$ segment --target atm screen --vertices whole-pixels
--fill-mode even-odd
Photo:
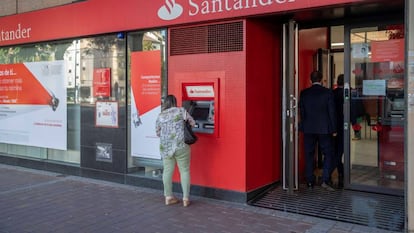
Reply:
[[[398,98],[394,99],[394,100],[392,104],[392,110],[395,111],[404,111],[405,106],[404,105],[404,99],[402,98]]]
[[[203,121],[208,120],[209,114],[209,109],[208,107],[206,108],[195,107],[192,113],[192,118],[193,116],[194,120],[201,120]]]

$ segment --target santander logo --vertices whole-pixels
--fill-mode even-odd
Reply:
[[[188,15],[191,17],[199,15],[222,14],[237,11],[242,11],[251,9],[256,8],[266,8],[271,7],[277,5],[285,5],[292,4],[299,0],[187,0],[189,4],[183,6],[175,2],[175,0],[165,0],[165,4],[158,11],[158,17],[164,20],[172,20],[176,19],[182,15],[185,7]]]
[[[165,0],[165,5],[161,7],[158,11],[158,15],[161,19],[166,20],[172,20],[177,18],[181,15],[183,11],[183,7],[179,4],[175,3],[175,0]]]

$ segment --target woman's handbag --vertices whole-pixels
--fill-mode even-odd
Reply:
[[[186,144],[190,145],[195,143],[198,139],[198,138],[192,130],[192,127],[188,121],[184,121],[184,140]]]

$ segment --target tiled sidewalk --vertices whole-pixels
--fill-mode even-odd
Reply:
[[[72,176],[66,176],[59,174],[0,164],[0,233],[58,233],[63,232],[74,233],[95,232],[104,233],[108,232],[129,233],[208,233],[245,233],[319,233],[328,232],[333,233],[362,232],[366,233],[373,232],[380,233],[391,232],[357,225],[260,208],[237,203],[227,202],[198,197],[192,197],[192,205],[186,208],[181,205],[165,206],[161,191]]]

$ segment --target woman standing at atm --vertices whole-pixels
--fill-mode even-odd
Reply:
[[[190,146],[184,142],[184,121],[189,121],[192,127],[196,124],[191,115],[182,107],[177,107],[177,101],[175,95],[168,95],[163,102],[162,110],[156,121],[156,133],[159,138],[160,136],[160,153],[163,160],[163,179],[165,202],[166,205],[170,205],[179,203],[179,199],[174,196],[172,190],[172,178],[176,163],[179,169],[183,194],[183,206],[186,207],[190,205],[189,195],[190,193],[190,155],[191,153]]]

